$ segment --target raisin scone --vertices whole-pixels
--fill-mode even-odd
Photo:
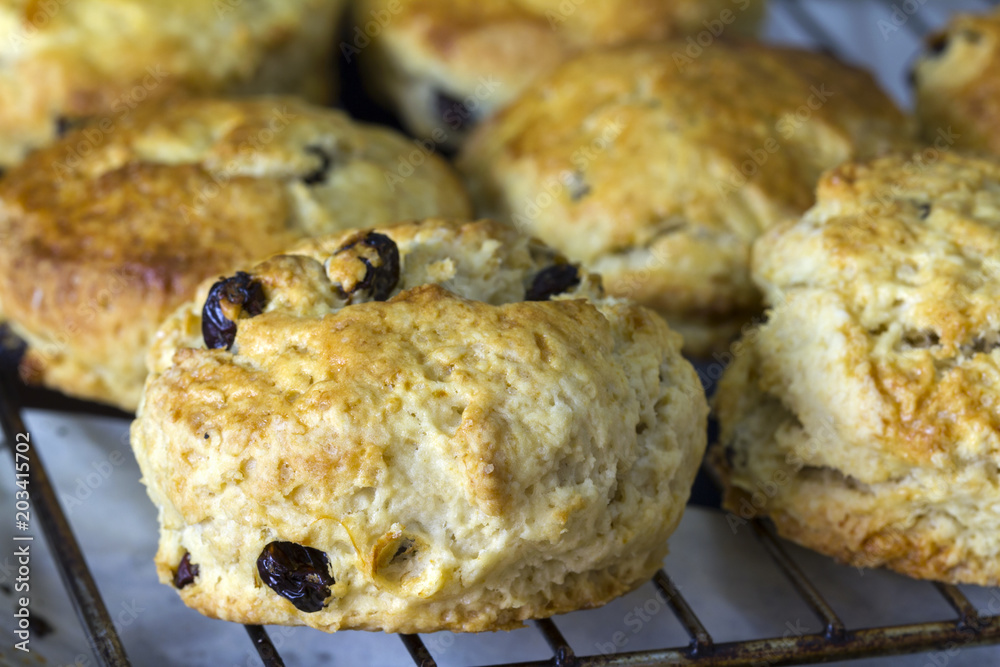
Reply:
[[[208,282],[162,326],[150,355],[150,373],[131,441],[162,526],[156,564],[161,581],[176,586],[184,603],[209,616],[246,623],[305,625],[327,631],[352,628],[395,632],[476,631],[513,628],[528,619],[599,605],[642,584],[660,567],[704,450],[707,406],[695,372],[680,354],[680,339],[653,311],[602,294],[599,280],[500,223],[425,221],[318,238],[212,283]]]
[[[340,46],[347,58],[360,58],[370,89],[394,108],[412,133],[448,147],[457,147],[473,125],[517,97],[529,82],[571,56],[589,48],[642,40],[661,40],[682,35],[704,33],[712,39],[751,35],[763,14],[764,0],[605,0],[571,3],[564,0],[360,0],[356,4],[354,36]]]
[[[957,147],[1000,154],[1000,66],[1000,10],[985,15],[957,14],[946,29],[928,39],[928,52],[919,60],[914,72],[917,115],[921,125],[921,132],[925,140],[933,141],[944,135]]]
[[[608,293],[630,297],[659,311],[685,338],[685,351],[699,357],[724,347],[761,306],[748,274],[750,245],[761,232],[786,217],[802,214],[811,204],[816,181],[823,170],[854,156],[877,154],[911,141],[911,125],[867,74],[819,54],[751,44],[714,44],[697,58],[685,58],[684,43],[638,45],[586,54],[565,64],[473,133],[458,159],[479,214],[509,221],[603,276]],[[733,82],[739,82],[739,96],[733,96]]]
[[[231,265],[264,257],[304,237],[430,215],[470,217],[469,202],[457,177],[444,161],[429,155],[402,178],[387,178],[414,149],[411,141],[390,130],[356,123],[342,113],[289,98],[267,97],[235,100],[189,99],[138,111],[84,155],[76,147],[100,127],[97,121],[38,151],[0,180],[0,314],[29,345],[21,375],[75,396],[109,403],[130,411],[136,407],[146,373],[144,360],[149,340],[162,320],[189,297],[201,280],[229,270]]]
[[[241,0],[54,0],[50,1],[0,0],[0,168],[19,162],[30,149],[49,143],[80,118],[108,114],[115,125],[152,100],[174,94],[252,93],[284,93],[301,95],[314,102],[328,102],[335,74],[332,65],[337,24],[345,4],[344,0],[267,0],[248,2]]]
[[[884,566],[915,577],[994,586],[1000,584],[1000,489],[996,480],[1000,459],[1000,244],[1000,160],[941,153],[930,160],[922,154],[846,164],[826,173],[819,186],[817,204],[799,221],[775,228],[754,245],[753,276],[770,306],[767,323],[749,334],[721,383],[715,404],[721,424],[721,447],[713,451],[729,487],[725,505],[739,517],[770,515],[781,535],[858,567]]]

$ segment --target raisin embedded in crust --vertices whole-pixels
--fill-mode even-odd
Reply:
[[[332,157],[323,147],[312,145],[306,147],[305,151],[310,154],[318,157],[320,162],[319,167],[303,176],[302,181],[309,186],[325,183],[327,179],[333,163]]]
[[[257,570],[262,581],[278,594],[287,599],[299,610],[308,613],[319,612],[325,605],[325,601],[330,595],[330,587],[335,583],[335,579],[329,572],[329,560],[326,554],[320,550],[285,541],[273,541],[265,546],[257,560]]]
[[[363,279],[348,288],[343,289],[347,296],[360,292],[368,293],[373,301],[385,301],[398,283],[400,275],[400,259],[397,244],[388,236],[375,232],[368,232],[359,239],[349,242],[335,252],[335,256],[353,249],[359,260],[365,265],[366,269]]]
[[[259,315],[263,310],[265,299],[261,284],[246,273],[241,271],[231,278],[222,278],[211,287],[202,311],[202,332],[206,345],[210,349],[230,349],[235,339],[237,329],[235,320],[244,312],[251,316]]]
[[[540,271],[534,278],[532,284],[528,290],[525,297],[527,301],[545,301],[556,295],[563,293],[576,286],[580,283],[578,268],[570,264],[558,264]]]
[[[174,586],[179,590],[193,583],[199,573],[199,569],[197,565],[190,562],[190,553],[186,552],[179,565],[174,575],[173,582]]]

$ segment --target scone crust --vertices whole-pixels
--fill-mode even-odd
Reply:
[[[249,93],[295,93],[320,104],[330,101],[334,74],[331,67],[336,24],[345,7],[345,0],[266,0],[262,2],[186,0],[79,0],[50,3],[20,0],[2,0],[0,8],[0,168],[18,163],[30,149],[47,144],[56,137],[60,123],[84,117],[109,114],[123,118],[152,100],[178,94]]]
[[[945,132],[958,148],[1000,154],[1000,60],[1000,10],[985,15],[957,14],[944,31],[929,37],[928,51],[915,67],[916,109],[924,140],[933,142]]]
[[[361,0],[356,6],[355,21],[371,38],[371,44],[358,54],[366,66],[366,80],[374,92],[391,102],[416,134],[430,137],[435,130],[446,131],[448,145],[458,146],[465,132],[451,117],[441,118],[434,99],[437,91],[461,101],[471,96],[477,102],[474,117],[480,120],[516,98],[528,84],[574,54],[589,48],[646,40],[657,41],[710,29],[706,24],[718,22],[714,29],[724,37],[752,34],[763,14],[764,0],[676,0],[668,3],[657,0],[621,0],[572,6],[558,0]]]
[[[553,254],[496,222],[456,223],[433,220],[378,229],[397,244],[402,266],[399,283],[386,302],[365,301],[342,307],[328,277],[341,270],[339,249],[362,236],[353,233],[313,240],[248,270],[263,286],[267,304],[261,315],[240,320],[232,351],[204,349],[199,315],[209,284],[164,323],[150,357],[151,373],[131,440],[151,497],[160,510],[161,540],[156,562],[163,582],[168,584],[186,551],[200,572],[194,582],[178,591],[185,603],[208,615],[239,622],[307,625],[327,631],[353,628],[394,632],[475,631],[511,628],[528,619],[601,604],[647,580],[663,562],[667,539],[680,517],[704,448],[707,407],[696,374],[679,353],[680,340],[654,312],[600,295],[598,278],[584,274],[578,286],[548,302],[523,302],[527,282],[553,261]],[[327,553],[336,582],[324,610],[304,613],[262,583],[256,573],[255,558],[271,540],[292,541]],[[415,544],[411,562],[394,570],[392,559],[403,539]]]
[[[145,375],[144,359],[150,338],[161,321],[191,294],[202,280],[229,270],[233,264],[263,257],[305,236],[429,215],[470,216],[470,207],[460,182],[445,162],[431,155],[406,178],[386,179],[415,146],[393,131],[355,123],[341,112],[315,107],[292,98],[266,97],[241,100],[192,99],[138,111],[105,134],[102,121],[73,132],[52,146],[39,151],[0,180],[0,313],[31,346],[23,368],[28,377],[77,396],[111,403],[131,412],[136,407]]]
[[[629,297],[660,311],[672,324],[695,334],[685,340],[686,351],[700,356],[729,342],[731,333],[759,309],[759,296],[749,277],[749,246],[761,232],[784,218],[802,213],[811,204],[816,181],[823,170],[852,157],[875,155],[911,142],[911,125],[867,74],[819,54],[748,44],[714,44],[695,59],[687,57],[687,43],[677,43],[638,45],[577,57],[531,87],[524,96],[479,128],[464,147],[458,161],[480,213],[509,220],[603,275],[610,293]],[[733,81],[741,81],[739,97],[733,97]]]
[[[1000,253],[1000,162],[941,152],[930,161],[925,153],[842,165],[823,176],[816,206],[802,220],[773,229],[754,245],[753,273],[770,307],[767,323],[748,336],[741,355],[721,381],[716,407],[723,428],[716,460],[723,460],[730,487],[728,507],[742,517],[762,512],[772,517],[782,535],[859,567],[885,566],[915,577],[987,585],[1000,584],[1000,557],[997,472],[1000,455],[1000,273],[993,259]]]

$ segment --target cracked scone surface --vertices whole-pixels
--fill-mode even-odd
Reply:
[[[548,301],[525,302],[526,293],[557,260],[551,251],[494,222],[450,223],[433,220],[378,229],[398,248],[401,270],[386,302],[340,293],[364,275],[356,233],[322,238],[246,270],[262,287],[265,304],[260,315],[239,319],[231,350],[204,348],[200,315],[209,284],[165,323],[150,356],[151,374],[131,438],[150,496],[160,509],[161,539],[156,561],[162,582],[170,583],[187,552],[199,575],[178,591],[186,604],[210,616],[247,623],[307,625],[327,631],[355,628],[396,632],[475,631],[514,628],[524,620],[602,604],[644,582],[660,567],[704,449],[707,405],[693,368],[679,355],[680,338],[651,310],[601,295],[598,277],[589,275]],[[304,613],[261,581],[255,563],[264,546],[278,540],[325,553],[333,582],[320,611]]]
[[[931,142],[950,136],[956,147],[1000,154],[1000,66],[1000,10],[987,14],[957,14],[945,30],[929,38],[926,53],[918,62],[914,72],[917,114],[924,139]]]
[[[801,214],[812,204],[815,185],[822,171],[852,157],[877,155],[892,147],[909,146],[910,124],[865,72],[846,67],[822,55],[763,46],[714,44],[696,59],[684,61],[685,42],[634,46],[580,56],[530,87],[527,93],[478,129],[464,148],[458,162],[480,214],[510,221],[602,275],[609,293],[627,296],[658,310],[685,338],[685,351],[700,356],[724,346],[759,309],[759,295],[749,277],[749,247],[761,232],[787,217]],[[738,100],[733,97],[732,82],[741,82]]]
[[[381,27],[366,30],[372,42],[356,55],[364,65],[368,85],[392,104],[413,133],[457,147],[473,125],[516,98],[530,82],[576,53],[591,48],[643,40],[655,41],[709,30],[707,24],[724,36],[752,35],[763,13],[765,0],[606,0],[571,4],[560,0],[362,0],[354,6],[357,24]]]
[[[721,383],[716,403],[725,448],[713,451],[729,478],[728,509],[745,518],[756,513],[770,514],[782,535],[856,566],[885,566],[915,577],[988,585],[1000,584],[998,464],[1000,460],[1000,272],[1000,161],[942,154],[937,161],[899,157],[843,165],[826,174],[819,185],[817,205],[798,222],[776,228],[755,245],[753,271],[770,307],[768,322],[750,334]]]
[[[28,151],[57,139],[62,124],[86,117],[108,114],[118,122],[153,100],[177,94],[250,93],[293,93],[318,103],[328,103],[335,74],[331,66],[336,25],[345,5],[345,0],[214,0],[83,0],[43,2],[24,0],[0,0],[0,145],[0,167],[7,167],[21,160]]]
[[[130,411],[136,408],[146,371],[144,361],[150,337],[162,320],[190,296],[203,279],[229,270],[231,264],[260,259],[306,236],[430,215],[469,217],[468,200],[456,176],[444,161],[430,155],[408,178],[390,182],[386,177],[413,148],[411,141],[389,130],[356,123],[342,113],[287,98],[264,97],[244,100],[190,100],[138,111],[104,135],[97,124],[75,131],[6,174],[0,183],[0,313],[30,345],[22,371],[33,380],[76,396],[106,402]],[[81,143],[92,147],[84,156],[76,149]],[[87,142],[95,131],[102,139],[94,145]]]

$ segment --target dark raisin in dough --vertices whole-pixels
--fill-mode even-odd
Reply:
[[[458,132],[463,132],[471,129],[476,123],[473,111],[463,102],[445,93],[438,91],[435,96],[436,111],[439,118],[452,130]]]
[[[927,43],[928,54],[932,56],[939,56],[945,52],[949,44],[949,37],[945,32],[932,36]]]
[[[320,159],[320,164],[318,168],[308,173],[302,177],[303,182],[308,185],[316,185],[326,182],[330,170],[333,162],[332,157],[324,148],[317,146],[306,146],[305,151],[310,154],[316,156]]]
[[[263,310],[265,299],[261,284],[245,272],[238,272],[234,277],[221,279],[212,286],[202,312],[202,332],[206,345],[210,349],[230,349],[235,339],[237,329],[236,323],[225,315],[223,300],[229,304],[239,307],[251,316],[259,315]]]
[[[540,271],[535,277],[531,286],[527,291],[526,301],[545,301],[556,295],[563,293],[576,286],[580,283],[579,273],[576,267],[570,264],[558,264]]]
[[[190,562],[190,553],[185,553],[174,575],[173,583],[176,589],[181,589],[193,583],[199,573],[199,569],[197,565]]]
[[[382,234],[375,232],[369,232],[360,239],[349,243],[337,250],[335,254],[339,254],[358,246],[374,249],[378,260],[378,265],[373,265],[371,260],[363,256],[358,257],[366,266],[366,276],[356,285],[350,294],[362,291],[370,293],[372,301],[385,301],[398,283],[400,272],[400,261],[398,247],[392,239]]]
[[[264,583],[278,594],[287,599],[299,610],[308,613],[319,612],[325,605],[325,601],[330,595],[330,586],[335,584],[335,578],[329,572],[329,560],[326,554],[320,550],[285,541],[274,541],[265,546],[257,560],[257,567],[260,578]]]

